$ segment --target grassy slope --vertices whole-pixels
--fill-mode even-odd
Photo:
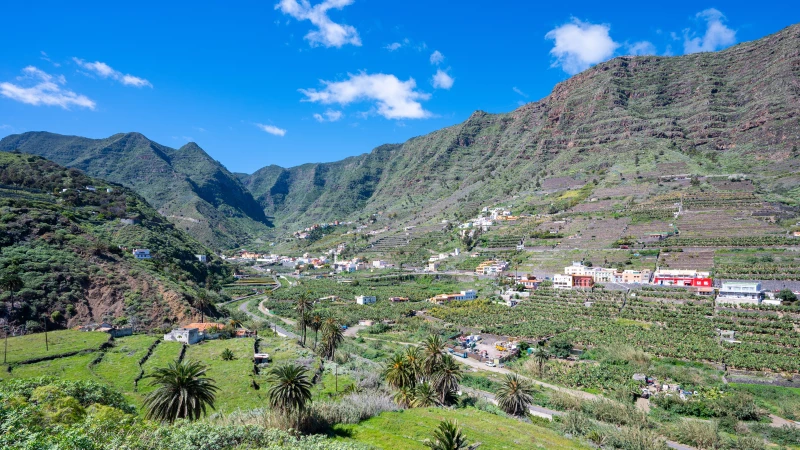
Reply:
[[[25,360],[51,355],[63,354],[82,350],[95,349],[108,340],[108,335],[104,333],[82,332],[70,330],[47,332],[47,338],[49,346],[49,351],[46,350],[44,333],[40,333],[8,338],[8,363],[14,363]]]
[[[582,449],[589,447],[563,437],[551,430],[508,418],[504,418],[472,408],[451,410],[436,408],[423,408],[394,412],[387,412],[362,422],[357,425],[340,425],[336,427],[343,440],[355,441],[384,449],[424,449],[423,440],[431,437],[431,431],[443,420],[457,420],[471,443],[482,442],[481,449],[535,449],[539,450]]]

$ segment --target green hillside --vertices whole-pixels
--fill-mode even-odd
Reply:
[[[137,320],[145,327],[158,326],[165,320],[190,318],[195,312],[190,306],[199,286],[221,282],[229,276],[229,268],[204,246],[161,216],[144,199],[127,188],[86,176],[78,170],[65,168],[38,156],[0,152],[0,272],[4,275],[17,274],[25,285],[15,292],[13,308],[10,301],[11,293],[5,290],[0,298],[9,311],[12,324],[36,329],[45,316],[52,326],[70,326],[124,316]],[[136,260],[132,254],[132,248],[148,248],[154,257],[150,260]],[[194,255],[207,255],[208,263],[201,263]]]
[[[235,247],[248,241],[271,226],[262,209],[237,179],[224,167],[210,157],[194,143],[189,143],[176,150],[156,143],[137,133],[117,134],[105,139],[92,139],[41,132],[8,136],[0,142],[0,151],[19,151],[39,155],[65,166],[79,169],[91,176],[100,178],[132,188],[178,227],[215,249]]]
[[[720,52],[671,57],[652,56],[616,58],[592,68],[557,85],[549,96],[502,115],[477,111],[465,122],[395,145],[384,145],[367,154],[332,163],[308,164],[291,168],[267,167],[240,178],[278,225],[293,227],[317,222],[380,213],[397,217],[398,222],[424,223],[435,218],[469,217],[479,205],[511,200],[515,196],[541,196],[550,192],[595,181],[599,189],[658,190],[662,174],[749,174],[763,192],[770,192],[773,199],[794,203],[800,202],[798,146],[800,142],[800,55],[800,25],[794,25],[772,36],[738,45]],[[528,212],[546,212],[532,206]]]

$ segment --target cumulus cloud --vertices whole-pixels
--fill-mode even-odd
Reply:
[[[23,76],[17,78],[17,81],[23,82],[22,85],[8,82],[0,83],[0,95],[24,103],[37,106],[39,105],[58,106],[68,110],[72,105],[91,109],[95,109],[96,103],[87,97],[62,87],[67,82],[63,75],[55,77],[33,66],[23,68]]]
[[[280,136],[284,136],[288,131],[272,125],[257,123],[255,125],[263,131],[273,135]]]
[[[636,43],[626,45],[626,50],[628,54],[633,56],[656,55],[656,48],[651,42],[647,41],[634,42]]]
[[[706,21],[706,30],[704,36],[697,36],[688,29],[684,30],[684,54],[715,51],[736,43],[736,31],[729,28],[725,25],[726,18],[723,13],[716,9],[712,8],[697,13],[696,18]]]
[[[353,26],[339,24],[332,21],[328,16],[328,11],[332,9],[341,9],[353,3],[355,0],[326,0],[312,7],[308,0],[281,0],[274,8],[298,20],[308,20],[318,28],[309,32],[304,38],[313,46],[322,45],[326,47],[335,47],[339,48],[346,44],[358,46],[362,45],[358,32]]]
[[[431,64],[433,64],[437,65],[444,61],[444,56],[440,51],[436,50],[431,54],[430,59]]]
[[[378,114],[388,119],[410,119],[431,117],[431,113],[424,109],[419,101],[429,99],[431,95],[416,90],[416,82],[412,77],[405,81],[400,81],[396,76],[389,74],[368,74],[363,72],[358,74],[348,74],[349,79],[337,82],[327,81],[321,81],[326,86],[322,89],[299,89],[305,96],[304,101],[326,104],[336,104],[345,105],[355,102],[363,101],[374,102]]]
[[[384,48],[390,51],[394,51],[402,47],[402,44],[398,42],[394,42],[394,43],[389,44],[386,46]]]
[[[128,74],[124,74],[114,69],[107,64],[99,61],[92,62],[88,62],[76,57],[73,57],[73,61],[80,67],[89,71],[103,78],[110,78],[120,82],[124,85],[136,87],[153,87],[151,83],[148,80]]]
[[[432,84],[434,88],[448,90],[452,87],[454,83],[454,79],[444,71],[439,68],[436,73],[432,79]]]
[[[576,74],[595,64],[602,62],[612,57],[614,53],[620,45],[609,36],[610,26],[603,24],[593,24],[573,18],[571,22],[556,28],[546,34],[545,38],[554,41],[554,46],[550,52],[556,59],[552,67],[560,67],[569,74]]]
[[[328,109],[322,114],[316,113],[312,116],[319,122],[334,122],[340,120],[343,116],[342,111]]]

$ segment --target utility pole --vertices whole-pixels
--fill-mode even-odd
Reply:
[[[46,316],[43,316],[44,330],[46,347],[46,351],[49,352],[49,346],[47,332],[47,320]]]

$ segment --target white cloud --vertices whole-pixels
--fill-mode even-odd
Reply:
[[[452,87],[454,83],[454,79],[444,71],[440,69],[438,69],[432,80],[432,84],[434,88],[448,90]]]
[[[339,48],[346,44],[358,46],[362,45],[358,32],[353,26],[337,24],[328,17],[327,12],[331,9],[340,9],[353,3],[355,0],[325,0],[312,7],[308,0],[282,0],[274,7],[283,13],[291,16],[298,20],[308,20],[318,28],[309,32],[304,38],[313,46],[320,45]]]
[[[735,43],[736,41],[736,31],[729,28],[724,24],[726,17],[717,9],[711,8],[697,13],[696,17],[706,21],[706,29],[705,34],[701,37],[696,35],[688,29],[684,30],[684,53],[687,54],[701,52],[709,52],[719,50]]]
[[[602,24],[593,24],[573,18],[571,22],[556,28],[547,33],[545,38],[554,41],[554,46],[550,52],[556,59],[552,67],[560,67],[569,74],[576,74],[595,64],[602,62],[612,57],[615,51],[620,45],[611,38],[609,34],[610,26]]]
[[[516,86],[511,89],[514,91],[514,92],[526,98],[528,97],[528,94],[527,94],[517,87]]]
[[[87,97],[66,89],[59,86],[66,84],[66,79],[62,76],[55,77],[33,66],[29,66],[23,69],[24,76],[16,78],[20,81],[26,81],[33,86],[27,87],[7,82],[0,83],[0,95],[20,102],[37,106],[39,105],[58,106],[68,110],[70,106],[76,106],[94,109],[97,104]]]
[[[340,120],[343,116],[342,111],[328,109],[322,114],[316,113],[312,115],[317,121],[322,122],[334,122]]]
[[[310,89],[299,89],[306,97],[303,101],[345,105],[360,101],[370,101],[375,102],[378,114],[388,119],[424,118],[431,117],[431,113],[423,108],[419,101],[429,99],[431,95],[416,90],[416,82],[412,77],[405,81],[401,81],[393,75],[387,74],[374,74],[370,75],[362,72],[356,75],[350,74],[348,80],[338,82],[322,81],[325,86],[322,90]]]
[[[444,56],[440,51],[436,50],[431,54],[430,59],[431,64],[433,64],[437,65],[444,61]]]
[[[402,47],[402,44],[398,42],[394,42],[394,43],[388,45],[384,47],[386,49],[390,51],[394,51]]]
[[[656,50],[655,45],[648,41],[641,41],[626,45],[626,50],[628,54],[633,56],[654,55],[656,54]]]
[[[72,57],[73,60],[78,66],[90,71],[103,78],[110,78],[119,81],[124,85],[138,87],[153,87],[151,83],[148,80],[128,74],[124,74],[114,69],[107,64],[99,61],[92,62],[88,62],[76,57]]]
[[[254,124],[262,130],[270,134],[283,137],[286,134],[287,130],[276,127],[276,126],[258,123]]]

